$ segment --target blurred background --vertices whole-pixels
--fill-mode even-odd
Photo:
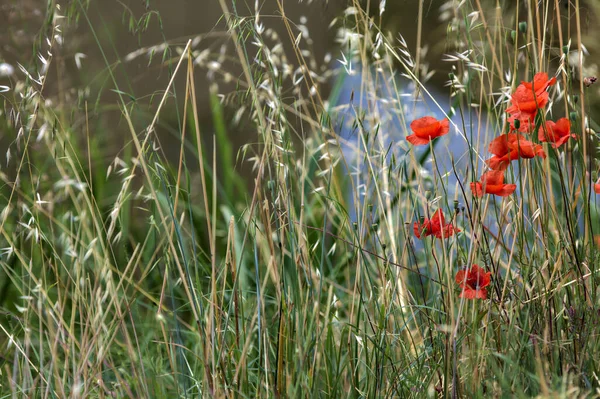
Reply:
[[[254,139],[255,129],[245,123],[239,109],[247,104],[228,102],[228,95],[239,89],[235,83],[242,74],[218,1],[169,0],[149,1],[79,1],[60,3],[65,16],[65,43],[55,52],[51,70],[45,91],[46,98],[66,105],[87,103],[90,131],[113,131],[114,135],[94,138],[104,147],[117,152],[123,149],[127,135],[120,134],[123,127],[119,109],[112,108],[117,95],[108,72],[110,67],[120,88],[136,106],[135,118],[139,122],[150,121],[158,94],[167,84],[179,52],[190,39],[197,64],[196,81],[200,122],[209,148],[214,119],[211,111],[209,89],[211,83],[218,82],[230,139],[235,150]],[[403,37],[408,50],[417,58],[423,72],[420,77],[437,93],[445,93],[450,65],[442,61],[442,55],[454,51],[448,38],[455,5],[453,1],[429,0],[368,1],[372,15],[379,18],[384,32],[389,37]],[[293,36],[301,32],[307,40],[307,56],[318,70],[340,68],[341,53],[348,50],[340,33],[346,23],[351,26],[353,2],[349,0],[329,0],[325,1],[285,1],[283,11],[293,25]],[[47,24],[47,9],[54,3],[42,0],[3,0],[0,5],[0,60],[5,66],[0,72],[0,83],[8,86],[23,74],[18,67],[19,63],[30,68],[40,68],[40,62],[32,54],[35,47],[40,46]],[[236,2],[231,12],[253,21],[256,10],[261,14],[260,23],[281,41],[284,55],[297,65],[291,41],[276,0]],[[168,145],[170,139],[178,136],[181,109],[177,110],[176,103],[170,102],[166,106],[172,110],[163,113],[157,130],[162,150],[170,160],[177,156],[179,145]],[[598,49],[598,2],[581,1],[581,17],[584,43],[593,55]],[[507,25],[518,19],[519,12],[524,16],[528,1],[502,2],[483,0],[479,4],[486,17],[490,20],[500,14]],[[562,31],[575,33],[574,6],[567,1],[560,1]],[[324,99],[328,98],[333,80],[321,79],[318,89]],[[593,57],[585,63],[587,69],[581,75],[596,76],[597,66]],[[562,53],[555,33],[556,40],[546,43],[558,59]],[[183,77],[176,80],[176,91],[183,91],[185,81]],[[345,94],[351,92],[357,82],[347,82]],[[556,18],[550,18],[554,25],[545,28],[557,30]],[[8,145],[4,137],[1,144]]]

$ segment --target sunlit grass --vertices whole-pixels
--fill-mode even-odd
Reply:
[[[7,396],[48,397],[452,397],[599,396],[600,310],[598,284],[600,217],[593,184],[598,176],[595,100],[581,80],[581,9],[569,4],[569,37],[556,22],[560,3],[550,0],[503,15],[501,6],[478,1],[450,2],[440,10],[448,27],[440,72],[425,63],[426,47],[421,43],[423,7],[418,10],[417,49],[401,35],[384,31],[385,11],[371,15],[357,0],[330,27],[340,47],[318,60],[304,20],[288,14],[283,2],[278,2],[284,37],[269,28],[273,18],[229,0],[218,1],[223,16],[217,27],[227,44],[220,50],[197,38],[161,43],[116,57],[81,2],[66,10],[52,6],[33,61],[10,79],[11,87],[4,95],[2,128],[10,142],[0,174],[0,391]],[[546,121],[567,117],[577,138],[556,150],[543,143],[547,157],[513,160],[504,175],[517,189],[510,197],[474,196],[470,187],[486,170],[489,142],[508,131],[505,112],[511,95],[522,80],[530,82],[536,72],[547,72],[559,81],[549,89],[549,113],[538,112],[535,133],[525,137],[538,145],[537,130]],[[68,24],[88,31],[106,68],[73,97],[45,85],[57,78],[55,57],[69,44]],[[150,97],[137,98],[120,67],[148,56],[148,75],[158,64],[169,80]],[[450,119],[450,132],[419,148],[407,142],[411,122],[425,115]],[[462,299],[456,273],[477,264],[492,276],[484,299]],[[438,209],[456,230],[449,236],[416,238],[413,225],[432,221]],[[150,11],[128,25],[142,33],[157,15]],[[228,139],[242,130],[255,132],[238,151]],[[118,133],[103,131],[99,122],[119,116]],[[434,88],[429,81],[442,73],[447,86]],[[200,74],[208,75],[210,87],[197,85]],[[125,145],[113,152],[109,142],[117,139]],[[201,109],[200,96],[207,96],[209,109]],[[213,123],[202,122],[201,115],[209,115]]]

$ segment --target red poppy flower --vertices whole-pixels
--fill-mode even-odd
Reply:
[[[429,115],[413,121],[410,126],[414,134],[407,136],[406,138],[412,145],[424,145],[429,143],[434,138],[447,134],[449,131],[449,120],[447,119],[437,120]]]
[[[456,274],[455,279],[456,283],[463,289],[459,298],[472,299],[487,299],[487,291],[486,287],[491,283],[491,272],[486,273],[484,269],[474,264],[472,267],[466,270],[461,270]]]
[[[420,239],[424,236],[428,236],[433,235],[437,238],[447,238],[462,230],[456,228],[450,223],[446,224],[442,210],[438,209],[433,215],[431,219],[426,219],[426,217],[422,223],[414,222],[413,229],[416,237]]]
[[[546,89],[550,86],[556,84],[556,78],[548,79],[548,74],[543,72],[535,75],[532,82],[521,82],[511,97],[512,105],[505,111],[511,114],[521,113],[528,114],[535,116],[537,110],[545,107],[549,99],[549,95]]]
[[[504,184],[504,172],[499,170],[492,170],[483,174],[480,179],[480,182],[473,182],[469,184],[475,196],[483,196],[483,194],[492,194],[504,197],[512,194],[516,188],[516,184]]]
[[[600,183],[595,183],[594,186],[594,190],[596,194],[600,194]]]
[[[553,148],[557,148],[566,142],[571,137],[576,139],[578,137],[570,132],[570,121],[566,118],[560,118],[556,123],[552,121],[546,121],[545,126],[545,130],[543,126],[538,130],[538,137],[540,141],[545,142],[550,142]]]
[[[544,72],[541,72],[534,75],[534,78],[532,82],[528,82],[522,81],[520,84],[531,90],[535,90],[536,94],[538,95],[546,90],[549,86],[556,84],[556,78],[554,77],[548,79],[548,74]]]
[[[509,134],[499,136],[492,141],[489,146],[489,150],[494,156],[486,161],[487,165],[494,170],[505,170],[511,161],[520,158],[518,157],[530,159],[539,156],[545,159],[546,155],[541,144],[535,144],[527,140],[521,135],[514,133],[507,133]]]
[[[511,97],[512,105],[505,111],[512,114],[521,113],[529,114],[533,116],[537,113],[537,109],[545,107],[549,99],[549,94],[545,91],[539,94],[534,94],[532,90],[527,88],[523,85],[519,85],[514,93]]]
[[[535,114],[530,114],[519,112],[517,112],[510,115],[507,120],[510,126],[510,132],[517,130],[521,133],[529,134],[534,130],[535,126]],[[515,120],[518,120],[520,124],[518,129],[515,128]]]

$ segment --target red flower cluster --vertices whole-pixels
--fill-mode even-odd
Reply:
[[[446,224],[444,215],[441,209],[438,209],[433,215],[431,219],[426,219],[426,217],[422,223],[415,222],[413,226],[413,230],[416,236],[420,239],[423,237],[432,235],[438,238],[447,238],[462,230],[456,228],[450,223]]]
[[[547,73],[536,73],[532,82],[521,82],[511,97],[511,102],[506,111],[509,115],[508,120],[510,128],[509,133],[495,138],[489,145],[489,151],[494,155],[485,162],[491,170],[483,174],[479,182],[471,183],[471,188],[476,197],[485,194],[491,194],[505,196],[512,194],[516,187],[512,184],[504,184],[504,173],[511,161],[519,159],[531,159],[537,156],[545,159],[546,154],[541,144],[536,144],[526,138],[522,134],[531,134],[535,128],[535,118],[539,110],[544,108],[549,102],[548,88],[556,83],[555,77],[549,79]],[[538,129],[538,139],[542,142],[549,142],[554,148],[558,148],[570,138],[576,136],[570,132],[570,124],[568,119],[562,118],[556,122],[548,121]]]
[[[475,196],[490,194],[504,197],[513,194],[517,185],[504,183],[504,174],[511,161],[519,159],[545,158],[546,154],[541,144],[537,144],[527,139],[523,134],[533,134],[536,127],[536,117],[539,110],[543,110],[549,102],[548,88],[556,83],[556,77],[549,78],[546,72],[536,74],[531,82],[521,82],[511,97],[510,105],[507,109],[508,116],[509,132],[493,139],[489,146],[489,151],[494,155],[485,161],[490,170],[484,172],[479,181],[470,183],[470,188]],[[487,299],[487,287],[491,280],[491,273],[476,265],[466,270],[461,270],[455,275],[455,280],[462,290],[460,297],[468,299]],[[414,145],[426,145],[433,139],[449,133],[449,119],[437,120],[430,115],[413,121],[410,126],[413,133],[405,138]],[[547,142],[555,149],[563,145],[571,138],[578,138],[570,131],[570,122],[566,117],[555,121],[547,121],[538,128],[537,137],[540,142]],[[432,236],[439,238],[447,238],[460,231],[450,223],[446,223],[442,210],[438,209],[431,218],[413,224],[413,229],[417,238]],[[600,180],[594,184],[594,191],[600,195]]]
[[[546,155],[541,145],[533,143],[527,140],[521,135],[514,133],[508,133],[508,134],[497,137],[489,144],[489,150],[494,156],[486,161],[487,165],[493,170],[497,170],[502,171],[506,169],[511,161],[520,158],[530,159],[539,156],[545,159]]]

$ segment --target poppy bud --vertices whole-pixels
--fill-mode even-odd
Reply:
[[[570,112],[570,115],[569,116],[572,121],[575,121],[577,118],[577,112]]]
[[[567,55],[569,52],[569,47],[568,45],[564,45],[562,48],[563,54]]]
[[[516,41],[517,32],[514,30],[513,29],[510,33],[510,35],[513,41]]]
[[[448,76],[450,80],[454,80],[455,75],[453,74],[455,73],[450,72],[448,75]]]
[[[579,100],[579,96],[578,95],[574,95],[573,94],[572,99],[575,104],[577,104]]]
[[[515,130],[519,130],[520,126],[520,121],[519,119],[515,119],[513,122]]]
[[[524,34],[525,33],[527,32],[527,22],[523,21],[518,24],[519,31]]]

